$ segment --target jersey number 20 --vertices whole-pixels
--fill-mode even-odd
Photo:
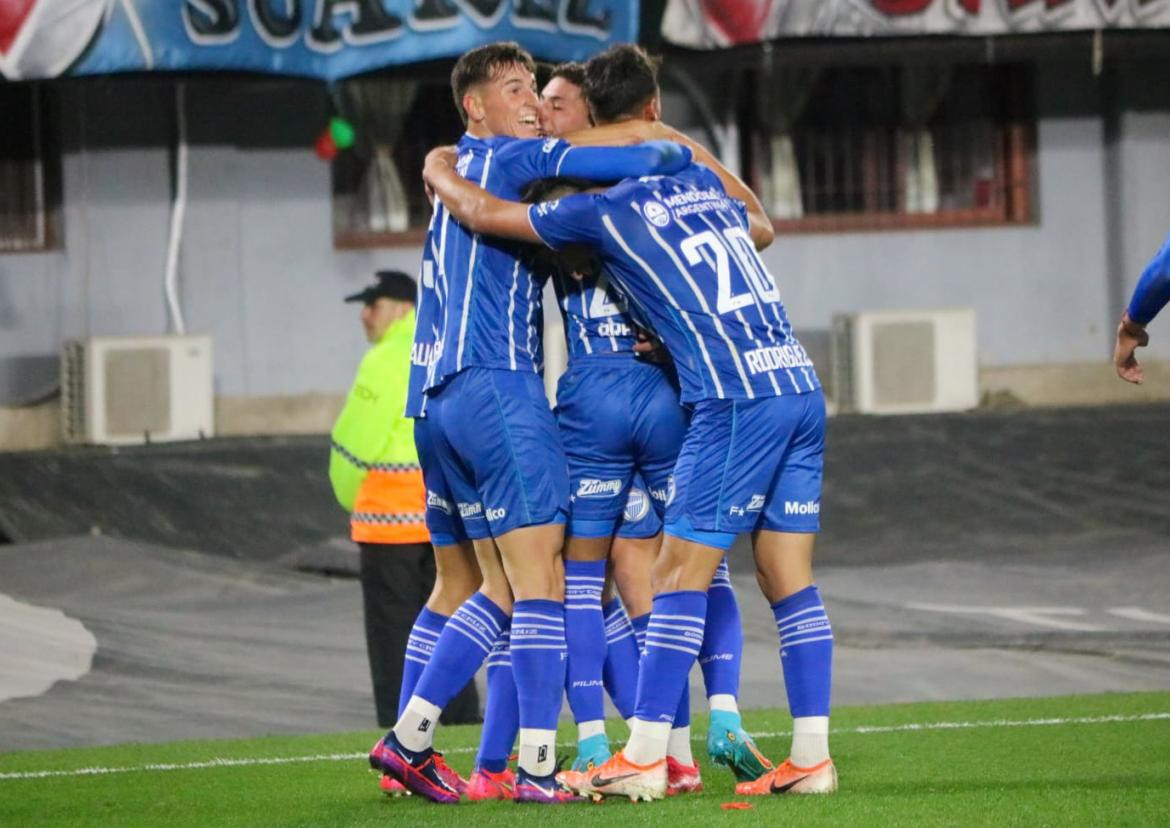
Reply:
[[[747,233],[740,227],[725,228],[720,235],[712,230],[706,230],[689,237],[682,242],[680,249],[689,264],[693,266],[705,261],[717,274],[717,310],[720,315],[731,313],[754,302],[775,303],[779,301],[779,293],[775,282],[759,260],[752,242]],[[746,291],[733,294],[731,259],[736,261],[737,270],[746,277]]]

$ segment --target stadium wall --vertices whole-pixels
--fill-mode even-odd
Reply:
[[[1127,391],[1114,381],[1089,394],[1085,384],[1107,357],[1120,302],[1170,227],[1170,60],[1125,64],[1103,81],[1086,62],[1039,66],[1035,222],[1018,227],[785,236],[765,254],[800,329],[824,329],[835,312],[892,307],[974,306],[979,314],[979,351],[984,377],[1031,402],[1067,402]],[[340,301],[380,267],[416,270],[418,248],[336,252],[332,247],[329,169],[310,152],[313,139],[327,115],[325,92],[315,83],[199,77],[189,82],[190,194],[179,277],[187,330],[214,336],[221,432],[253,432],[278,414],[286,418],[268,430],[309,431],[325,429],[365,347],[353,308]],[[172,94],[167,79],[115,78],[64,82],[56,86],[63,157],[64,245],[56,252],[0,255],[0,409],[32,401],[30,365],[40,366],[39,384],[64,338],[91,335],[152,335],[167,332],[163,279],[171,188]],[[0,449],[43,443],[50,415],[0,410]],[[1170,336],[1155,336],[1146,360],[1170,360]],[[668,95],[666,117],[686,122],[688,114]]]

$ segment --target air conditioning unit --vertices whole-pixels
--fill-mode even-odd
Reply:
[[[922,311],[874,311],[834,315],[831,348],[832,387],[839,411],[881,414],[923,413],[968,410],[978,405],[978,379],[975,311],[971,308]]]
[[[206,336],[171,336],[150,338],[104,337],[65,341],[61,362],[62,416],[63,435],[67,443],[122,445],[199,439],[213,435],[213,382],[211,338]]]

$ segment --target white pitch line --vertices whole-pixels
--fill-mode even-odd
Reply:
[[[0,772],[0,781],[13,780],[107,775],[140,772],[164,772],[168,771],[340,761],[352,761],[366,758],[367,753],[336,753],[286,757],[220,758],[188,763],[158,763],[120,767],[91,767],[68,770],[55,770],[12,772]],[[992,728],[1082,725],[1170,720],[1170,712],[1155,712],[1142,714],[1091,717],[1045,718],[1018,720],[992,720],[978,721],[909,723],[885,726],[865,726],[831,730],[832,735],[864,735],[906,732],[919,732]],[[792,734],[790,730],[752,734],[756,739],[775,738]],[[477,747],[461,747],[448,750],[443,753],[460,754],[475,752]],[[574,747],[576,743],[559,743],[559,747]],[[691,741],[702,742],[706,737],[696,736]]]

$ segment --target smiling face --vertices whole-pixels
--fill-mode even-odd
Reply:
[[[539,138],[539,102],[535,89],[534,74],[521,64],[511,63],[496,68],[489,79],[472,87],[464,97],[463,104],[468,116],[468,133],[477,137],[508,136],[520,138]]]
[[[564,77],[557,76],[551,79],[541,92],[540,109],[540,127],[546,135],[558,137],[577,130],[585,129],[591,126],[588,107],[581,88]]]

